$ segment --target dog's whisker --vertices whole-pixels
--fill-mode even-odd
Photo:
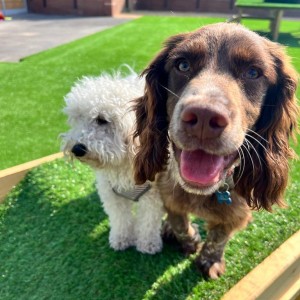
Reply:
[[[266,141],[266,139],[256,132],[250,129],[248,129],[248,131],[254,134],[267,143],[269,143],[267,139]],[[247,133],[246,134],[247,136]]]
[[[237,150],[241,164],[241,167],[239,168],[239,172],[237,176],[238,178],[235,183],[235,187],[237,184],[241,179],[243,175],[245,168],[245,159],[244,154],[241,148],[238,148]]]
[[[253,171],[255,170],[254,160],[253,162],[253,160],[250,152],[244,144],[242,144],[241,147],[245,147],[244,148],[248,154],[249,156]]]
[[[251,138],[255,141],[265,150],[266,154],[268,154],[268,149],[258,140],[254,137],[248,134],[246,134],[246,137]],[[255,147],[252,145],[251,143],[252,147]],[[249,139],[248,140],[249,142]]]
[[[258,159],[259,165],[260,163],[260,167],[262,170],[261,158],[257,151],[250,141],[246,139],[245,138],[245,142],[246,142],[250,149],[252,148]]]
[[[266,163],[264,159],[258,154],[257,150],[254,146],[249,140],[248,138],[247,140],[248,142],[251,147],[256,153],[256,154],[259,159],[259,160],[263,161],[266,166]],[[268,155],[269,155],[269,151],[268,149],[264,147],[264,145],[259,142],[261,141],[259,141],[252,136],[251,135],[247,135],[247,136],[252,138],[253,139],[265,150],[265,154]]]
[[[162,85],[161,86],[173,95],[178,98],[180,98],[178,95],[166,87]]]

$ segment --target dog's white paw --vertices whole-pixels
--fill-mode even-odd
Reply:
[[[130,247],[135,245],[135,241],[134,237],[125,235],[117,234],[110,234],[109,241],[111,249],[112,248],[117,251],[124,250]]]
[[[163,245],[162,239],[159,237],[157,237],[150,240],[141,239],[137,240],[136,244],[136,248],[139,252],[147,254],[154,254],[162,251]]]

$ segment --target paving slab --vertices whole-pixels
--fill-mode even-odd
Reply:
[[[11,20],[4,21],[0,21],[0,62],[17,62],[26,57],[37,53],[75,40],[83,37],[129,21],[131,19],[126,16],[114,17],[85,17],[63,16],[58,16],[34,14],[26,13],[27,14],[14,15]]]

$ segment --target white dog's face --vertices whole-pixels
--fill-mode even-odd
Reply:
[[[135,116],[131,108],[132,100],[141,95],[143,91],[143,83],[136,77],[117,78],[105,75],[94,78],[85,78],[76,84],[65,98],[66,104],[64,111],[68,117],[68,122],[71,128],[69,131],[61,135],[62,139],[62,150],[67,154],[95,168],[102,168],[108,166],[116,166],[122,164],[123,159],[131,159],[133,156],[133,134],[135,122]]]

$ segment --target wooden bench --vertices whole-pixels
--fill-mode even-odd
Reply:
[[[274,0],[274,2],[267,1],[261,0],[236,0],[235,5],[238,9],[238,14],[229,19],[229,21],[236,21],[240,23],[243,18],[266,19],[270,20],[270,29],[273,41],[278,41],[280,23],[284,12],[284,10],[300,10],[300,4],[294,3],[287,3],[287,0],[280,0],[283,2],[278,4],[278,0]],[[253,15],[244,14],[244,11],[248,9],[255,9],[266,10],[268,11],[268,15],[264,17],[260,17]],[[296,2],[295,0],[292,2]]]

